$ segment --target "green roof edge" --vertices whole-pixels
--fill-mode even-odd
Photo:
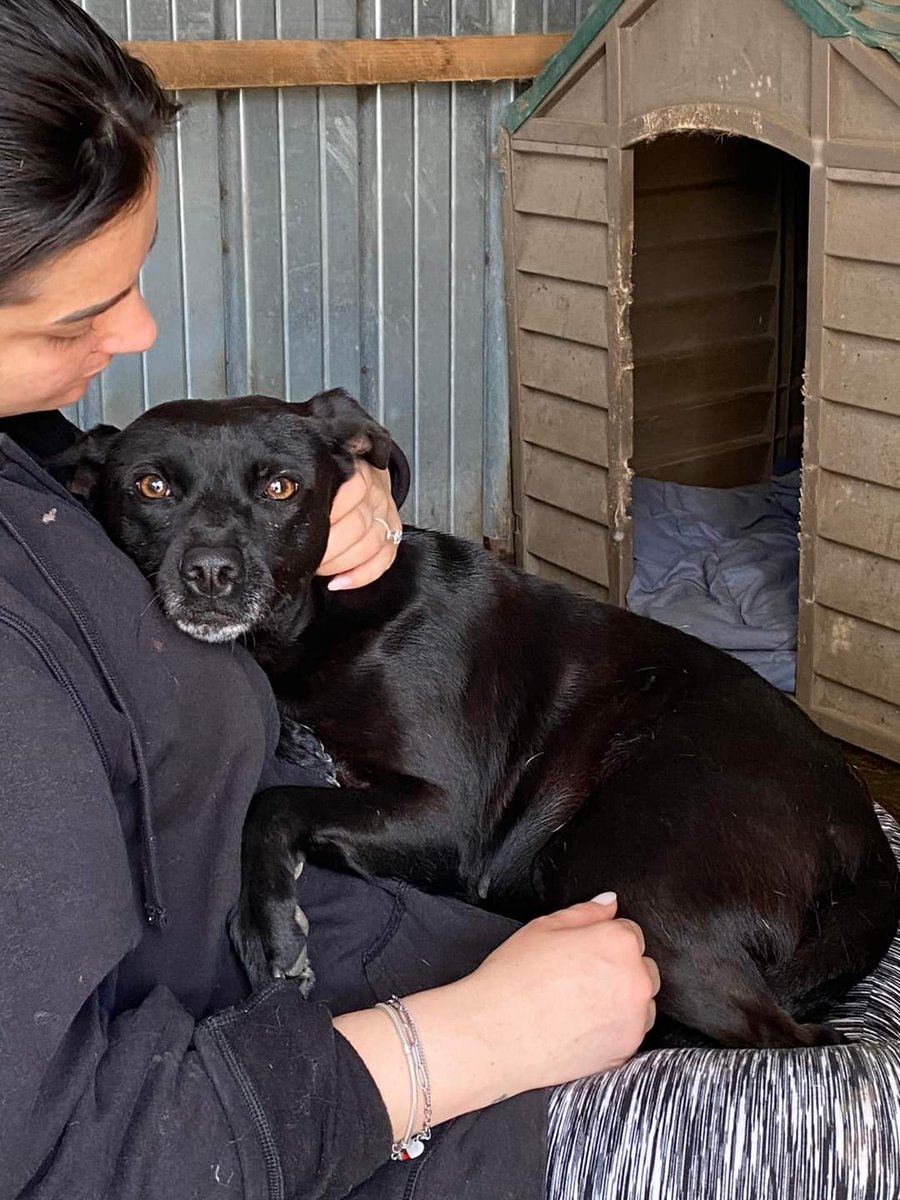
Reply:
[[[866,0],[865,7],[868,13],[883,13],[883,28],[874,28],[861,21],[853,14],[861,9],[859,2],[846,3],[842,0],[782,0],[817,36],[830,38],[853,37],[869,47],[886,50],[895,60],[900,61],[900,17],[896,5],[872,0]],[[516,99],[506,112],[503,123],[510,133],[514,132],[528,119],[623,4],[625,0],[602,0],[582,21],[566,44],[550,58],[529,89]]]

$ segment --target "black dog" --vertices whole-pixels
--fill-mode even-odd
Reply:
[[[499,563],[472,543],[408,528],[393,569],[362,591],[330,593],[313,574],[326,546],[331,499],[359,456],[386,466],[390,436],[342,392],[330,392],[299,406],[261,397],[219,402],[185,401],[154,407],[121,433],[100,429],[78,444],[71,488],[92,499],[98,517],[153,581],[167,614],[187,633],[214,642],[252,634],[250,646],[272,677],[296,750],[330,754],[340,788],[273,789],[254,798],[245,829],[242,896],[233,934],[253,980],[306,971],[302,914],[295,920],[294,875],[303,858],[368,874],[395,876],[523,919],[614,888],[623,914],[639,921],[663,977],[660,1012],[724,1045],[786,1047],[834,1042],[835,1031],[804,1020],[875,965],[897,929],[900,902],[897,869],[864,790],[845,765],[840,749],[791,702],[734,659],[676,630],[585,599]]]

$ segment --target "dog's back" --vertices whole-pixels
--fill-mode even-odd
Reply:
[[[673,1018],[731,1044],[789,1044],[826,1037],[818,1026],[799,1027],[782,1012],[804,1016],[876,964],[896,928],[900,906],[896,868],[867,796],[834,744],[793,704],[742,664],[676,630],[582,598],[496,561],[479,548],[445,535],[409,529],[394,569],[364,593],[326,594],[320,616],[301,640],[302,662],[274,682],[286,708],[317,730],[351,784],[373,763],[393,774],[426,780],[451,797],[452,826],[440,835],[455,845],[443,875],[428,853],[397,851],[396,872],[424,886],[449,890],[522,918],[613,888],[624,912],[640,922],[667,981],[662,1006]],[[740,999],[718,1014],[710,998],[724,988]],[[422,808],[424,846],[429,820],[446,821]]]
[[[831,1030],[798,1020],[875,965],[896,930],[900,897],[896,867],[868,799],[832,743],[795,706],[740,663],[673,629],[579,597],[498,562],[480,548],[446,535],[409,530],[393,569],[361,592],[329,592],[313,573],[324,552],[332,497],[359,454],[385,466],[390,438],[348,396],[329,392],[300,407],[262,398],[160,405],[120,434],[106,431],[76,463],[75,487],[92,493],[111,533],[155,582],[164,606],[182,630],[211,641],[247,632],[289,715],[312,730],[335,761],[341,794],[324,787],[266,793],[254,800],[245,834],[245,883],[240,916],[259,971],[288,970],[297,956],[292,873],[303,854],[352,870],[395,875],[524,917],[613,888],[624,912],[640,921],[663,976],[660,1010],[725,1044],[789,1046],[833,1041]],[[253,928],[254,913],[272,916],[280,936]],[[290,848],[283,861],[270,862],[275,843]]]

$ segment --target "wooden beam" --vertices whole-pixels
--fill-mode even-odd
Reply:
[[[148,41],[124,43],[125,49],[151,66],[165,88],[173,90],[383,84],[445,81],[478,81],[533,78],[541,71],[547,59],[567,41],[567,34],[542,35],[472,36],[389,39],[326,40]]]

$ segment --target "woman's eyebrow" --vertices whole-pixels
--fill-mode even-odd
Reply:
[[[123,299],[133,290],[131,286],[110,299],[90,307],[67,315],[55,321],[53,325],[64,325],[71,324],[97,316],[108,310]],[[152,240],[148,249],[148,254],[153,248],[157,240],[159,225],[157,221]]]
[[[63,325],[75,323],[101,314],[109,309],[126,297],[133,289],[129,287],[110,299],[90,307],[67,315],[55,321],[53,325]]]

